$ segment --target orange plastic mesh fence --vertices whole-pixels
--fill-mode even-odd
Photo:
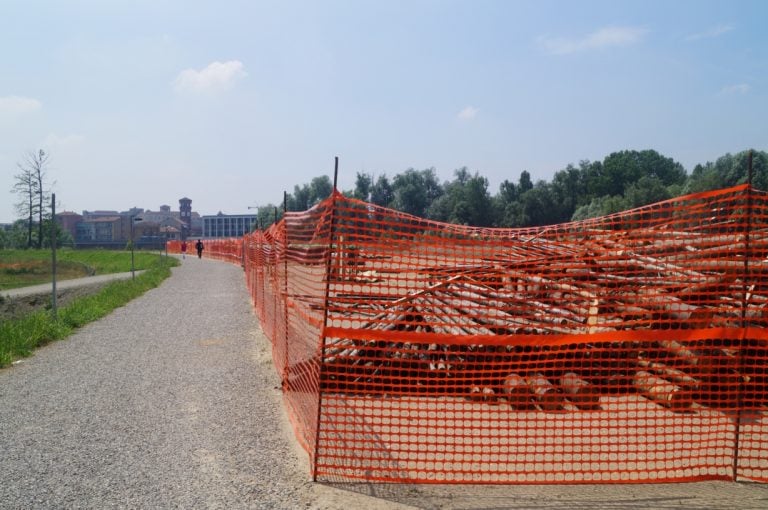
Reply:
[[[335,194],[308,212],[287,214],[279,224],[237,240],[208,241],[205,254],[244,263],[248,285],[283,382],[285,400],[299,440],[308,451],[315,479],[451,483],[560,483],[682,481],[712,479],[768,481],[768,279],[768,194],[740,185],[730,189],[691,195],[603,218],[541,228],[519,229],[482,229],[432,222]]]

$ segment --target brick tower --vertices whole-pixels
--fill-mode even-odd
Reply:
[[[186,197],[179,199],[180,220],[183,223],[181,237],[185,241],[191,231],[191,225],[192,217],[191,219],[192,208],[191,206],[192,200]]]

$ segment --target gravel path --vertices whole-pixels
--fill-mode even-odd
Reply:
[[[85,286],[89,286],[101,283],[106,283],[115,280],[131,279],[133,275],[131,271],[130,272],[116,273],[64,280],[57,281],[57,291]],[[50,294],[52,290],[52,283],[35,285],[5,290],[0,290],[0,295],[9,298],[13,298],[41,294]],[[136,276],[141,274],[144,270],[135,271]]]
[[[49,345],[21,363],[0,372],[0,508],[334,508],[334,493],[348,494],[371,509],[366,497],[311,483],[306,455],[296,447],[282,408],[282,400],[267,341],[260,332],[245,289],[242,269],[231,264],[188,258],[162,286],[84,328],[67,340]]]
[[[311,483],[306,454],[297,447],[282,407],[282,400],[268,345],[251,310],[240,267],[191,257],[164,284],[63,341],[47,346],[14,367],[0,371],[0,508],[236,508],[370,510],[408,508],[551,508],[627,509],[644,508],[768,508],[768,489],[762,485],[723,483],[617,486],[428,486],[357,484],[328,485]]]

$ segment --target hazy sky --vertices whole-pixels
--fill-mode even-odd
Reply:
[[[334,155],[340,158],[339,188],[352,189],[357,171],[392,177],[409,168],[435,167],[441,181],[453,179],[455,169],[463,166],[488,178],[492,195],[504,179],[517,180],[523,169],[544,180],[570,163],[601,159],[613,151],[651,148],[682,163],[689,172],[695,164],[749,148],[768,151],[768,1],[590,1],[380,0],[376,1],[0,0],[0,223],[14,220],[12,185],[17,163],[31,150],[45,149],[50,155],[49,178],[65,210],[178,207],[178,199],[187,195],[200,214],[245,213],[248,206],[281,203],[283,192],[323,174],[332,177]]]

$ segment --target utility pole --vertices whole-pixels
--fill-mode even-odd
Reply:
[[[130,215],[130,235],[131,257],[131,266],[132,280],[135,280],[135,274],[134,253],[135,249],[134,234],[134,221],[142,221],[142,218],[136,218],[135,215]]]
[[[132,280],[135,280],[135,276],[134,253],[134,217],[132,214],[130,217],[130,235],[131,257],[131,266]]]
[[[51,230],[50,235],[51,239],[52,259],[52,296],[51,300],[52,312],[52,317],[55,321],[57,317],[57,288],[56,284],[57,274],[57,267],[56,246],[57,242],[56,229],[56,216],[55,205],[56,197],[55,193],[52,193],[51,202]]]

